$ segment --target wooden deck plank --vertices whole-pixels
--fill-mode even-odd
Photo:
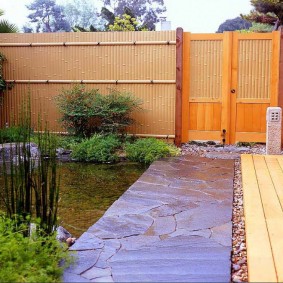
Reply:
[[[266,156],[265,160],[272,182],[273,187],[271,187],[270,192],[271,193],[266,201],[270,203],[274,206],[272,210],[272,215],[269,215],[269,205],[266,211],[266,219],[268,226],[273,253],[275,265],[277,273],[278,281],[283,282],[283,227],[283,212],[282,208],[283,194],[283,173],[278,161],[283,157],[277,156]],[[267,188],[263,188],[265,192]]]
[[[245,221],[246,229],[246,242],[248,255],[247,259],[248,265],[248,272],[249,282],[276,282],[277,278],[273,260],[273,256],[266,224],[265,217],[258,185],[256,172],[255,170],[253,157],[250,155],[241,155],[242,167],[243,192],[244,202]]]

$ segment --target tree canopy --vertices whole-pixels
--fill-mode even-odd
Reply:
[[[109,31],[137,31],[148,30],[144,27],[142,27],[136,19],[136,18],[126,13],[121,16],[123,17],[115,17],[114,23],[113,25],[109,25]]]
[[[66,19],[70,26],[74,29],[74,28],[78,28],[84,30],[91,29],[95,29],[95,31],[103,27],[103,25],[100,18],[96,7],[94,6],[93,1],[89,0],[73,0],[63,5],[62,4],[63,10],[63,12],[66,17]]]
[[[236,17],[236,18],[227,20],[218,27],[217,33],[222,33],[225,31],[233,31],[245,29],[249,29],[252,25],[249,21],[245,20],[240,17]]]
[[[140,22],[143,27],[149,30],[155,30],[155,23],[159,22],[159,18],[165,11],[166,13],[166,8],[164,4],[164,0],[99,0],[103,2],[103,7],[101,11],[101,15],[107,22],[106,26],[114,25],[115,17],[121,17],[125,12],[126,8],[130,10],[133,14],[138,22]]]
[[[55,0],[35,0],[29,5],[26,7],[33,12],[28,15],[29,20],[32,27],[25,26],[24,29],[26,31],[33,32],[31,31],[42,32],[51,32],[66,31],[70,31],[71,28],[64,15],[62,6],[56,4]],[[32,25],[36,25],[34,28]]]
[[[254,22],[258,23],[267,24],[274,26],[274,30],[277,30],[283,23],[283,1],[281,0],[251,0],[251,3],[254,8],[248,15],[240,15],[245,19]]]

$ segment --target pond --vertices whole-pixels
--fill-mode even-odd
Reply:
[[[111,205],[117,199],[139,178],[146,169],[144,165],[133,163],[122,162],[120,163],[108,165],[104,164],[100,165],[96,164],[76,163],[61,163],[60,166],[61,181],[60,186],[60,200],[58,213],[60,224],[77,238],[99,219]]]
[[[72,162],[62,162],[59,164],[60,180],[60,197],[58,214],[59,220],[59,224],[69,231],[73,236],[77,238],[99,219],[111,205],[117,199],[138,179],[147,168],[143,165],[136,163],[123,162],[115,164],[96,164]]]

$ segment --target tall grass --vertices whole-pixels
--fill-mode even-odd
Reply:
[[[59,178],[56,157],[56,137],[47,131],[38,131],[33,138],[36,142],[38,146],[38,155],[35,159],[31,145],[32,126],[31,121],[31,109],[29,98],[24,104],[19,122],[21,128],[22,140],[8,145],[10,153],[8,160],[3,149],[2,154],[3,163],[2,168],[3,184],[0,188],[0,195],[5,207],[7,216],[12,219],[28,223],[32,222],[36,222],[41,229],[46,233],[51,234],[57,224],[57,214],[59,198]],[[43,130],[39,122],[38,129]],[[4,145],[1,140],[2,146]]]

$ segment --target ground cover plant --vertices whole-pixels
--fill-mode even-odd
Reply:
[[[70,254],[66,252],[66,246],[58,242],[54,234],[47,235],[42,231],[33,232],[28,238],[23,235],[29,234],[29,226],[22,223],[20,226],[17,221],[7,218],[4,214],[0,214],[0,243],[1,247],[0,258],[0,282],[59,282],[63,272],[63,270],[70,262]]]
[[[87,90],[84,85],[76,85],[70,89],[63,89],[61,93],[56,98],[57,105],[62,115],[61,121],[63,126],[72,135],[84,137],[90,137],[95,133],[123,133],[127,126],[131,125],[135,121],[131,118],[131,114],[135,111],[140,109],[141,101],[130,93],[124,92],[120,92],[116,90],[111,90],[108,94],[104,95],[100,94],[98,89],[93,89]]]
[[[110,163],[117,162],[118,160],[117,150],[121,147],[121,143],[117,135],[108,135],[94,134],[91,138],[83,140],[81,143],[75,144],[72,148],[72,152],[71,156],[78,161],[83,161],[101,163]]]
[[[126,155],[129,160],[147,164],[149,164],[156,160],[160,158],[172,156],[176,156],[180,154],[180,150],[175,146],[164,141],[153,138],[147,138],[143,139],[139,139],[133,143],[126,143],[125,147]]]
[[[0,282],[58,282],[64,267],[63,260],[68,258],[66,248],[56,240],[55,233],[57,225],[57,213],[59,198],[59,176],[57,168],[56,153],[57,144],[55,135],[50,135],[46,129],[38,125],[39,132],[33,135],[31,124],[30,100],[22,103],[23,107],[18,126],[2,130],[2,136],[1,158],[2,162],[1,166],[0,209],[0,243],[1,247],[0,258]],[[31,143],[32,137],[37,143],[36,147]],[[8,140],[9,144],[2,144]]]

